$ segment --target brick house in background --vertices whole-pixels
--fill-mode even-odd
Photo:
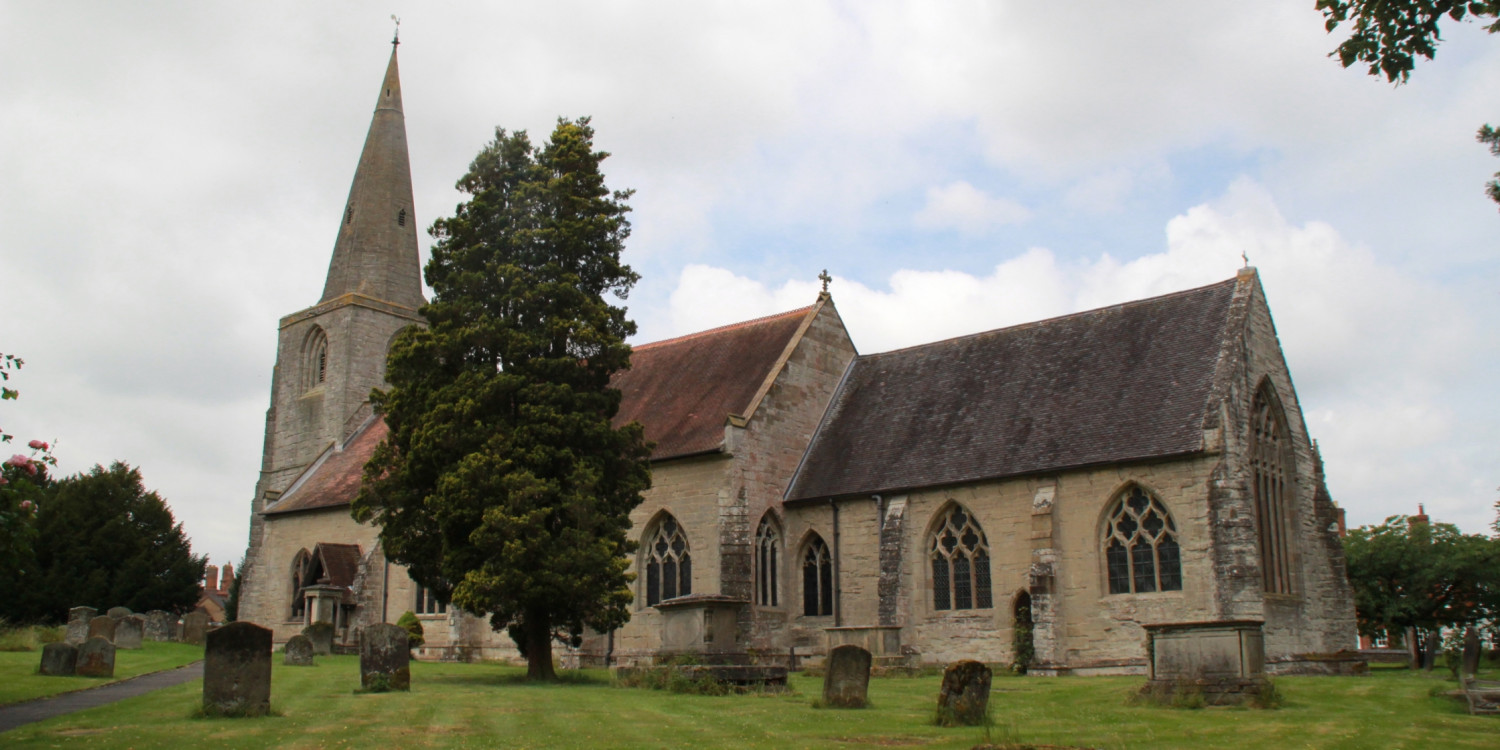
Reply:
[[[634,348],[633,366],[613,381],[623,391],[619,422],[640,421],[653,442],[653,486],[632,516],[636,599],[630,623],[614,633],[592,634],[565,658],[587,663],[640,661],[682,651],[773,659],[823,654],[833,644],[860,643],[886,659],[936,663],[962,658],[1008,662],[1020,637],[1029,632],[1037,671],[1048,674],[1140,672],[1145,665],[1145,624],[1237,620],[1263,621],[1268,665],[1275,672],[1311,667],[1306,656],[1346,649],[1355,643],[1354,609],[1337,532],[1338,510],[1329,497],[1256,272],[1248,267],[1232,279],[1197,289],[881,354],[858,355],[827,289],[807,308]],[[385,353],[400,328],[422,324],[417,244],[396,58],[393,52],[336,242],[322,300],[283,319],[241,598],[241,617],[272,628],[281,643],[312,621],[329,621],[347,642],[367,623],[392,622],[409,609],[423,619],[429,658],[513,658],[514,646],[484,621],[438,602],[381,553],[376,530],[349,518],[362,467],[386,430],[365,399],[382,382]]]
[[[200,585],[200,596],[194,609],[205,612],[212,623],[222,623],[226,621],[226,606],[228,601],[229,589],[234,579],[234,570],[232,564],[226,563],[222,570],[222,578],[219,566],[207,565],[205,569],[205,576]]]

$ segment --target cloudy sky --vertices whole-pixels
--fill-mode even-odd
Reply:
[[[139,467],[214,563],[240,560],[259,461],[279,317],[315,303],[388,53],[392,11],[402,17],[401,69],[420,224],[449,213],[461,196],[451,187],[497,125],[544,137],[558,116],[593,115],[612,187],[636,189],[628,260],[643,277],[629,303],[644,342],[811,303],[822,268],[861,352],[874,352],[1220,281],[1248,260],[1260,270],[1312,432],[1324,449],[1332,493],[1358,525],[1417,508],[1476,533],[1487,528],[1500,481],[1500,215],[1481,187],[1500,164],[1472,136],[1482,122],[1500,122],[1500,40],[1471,25],[1451,26],[1437,57],[1400,88],[1336,64],[1313,0],[1247,3],[795,2],[400,3],[0,3],[0,350],[28,360],[12,382],[23,398],[0,405],[0,427],[24,439],[54,439],[65,472],[122,459]]]

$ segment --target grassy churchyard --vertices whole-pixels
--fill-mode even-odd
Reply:
[[[284,667],[276,654],[272,690],[273,716],[259,719],[195,719],[202,683],[195,681],[103,707],[27,725],[0,736],[0,746],[119,748],[171,747],[261,748],[386,747],[717,747],[756,748],[897,747],[968,748],[987,741],[982,728],[941,729],[930,724],[940,677],[875,678],[869,687],[872,707],[858,711],[815,708],[821,685],[819,677],[794,674],[791,694],[704,696],[615,687],[605,671],[568,672],[559,684],[526,684],[522,668],[491,664],[414,663],[411,693],[356,694],[359,661],[353,656],[319,657],[317,667]],[[1197,747],[1400,747],[1493,748],[1500,744],[1500,718],[1468,716],[1461,703],[1442,694],[1456,685],[1448,679],[1380,668],[1373,676],[1361,678],[1303,677],[1276,680],[1285,701],[1280,709],[1178,709],[1128,704],[1141,678],[995,678],[991,702],[995,723],[987,738],[994,744],[1116,748]],[[0,685],[6,702],[43,690],[26,686],[56,679],[34,675],[38,651],[0,655]],[[140,654],[166,668],[182,661],[178,644],[155,644]]]
[[[34,645],[34,650],[0,650],[0,705],[14,703],[99,686],[141,675],[182,666],[203,659],[203,647],[179,643],[153,642],[147,641],[140,650],[117,650],[114,679],[71,676],[44,676],[36,674],[41,657],[41,643]],[[0,735],[0,747],[6,745],[9,737]]]

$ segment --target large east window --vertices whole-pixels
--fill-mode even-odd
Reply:
[[[1267,381],[1258,389],[1252,405],[1251,420],[1250,460],[1264,590],[1273,593],[1293,593],[1292,552],[1289,542],[1294,527],[1290,501],[1293,495],[1294,462],[1284,414],[1278,398]]]

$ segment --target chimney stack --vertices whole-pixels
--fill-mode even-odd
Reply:
[[[234,569],[232,563],[225,563],[222,567],[222,572],[220,578],[220,584],[219,591],[227,596],[230,588],[234,579]]]
[[[219,570],[217,566],[211,565],[207,565],[205,571],[205,576],[203,586],[204,590],[215,592],[219,591],[219,587],[218,583],[219,577]]]

